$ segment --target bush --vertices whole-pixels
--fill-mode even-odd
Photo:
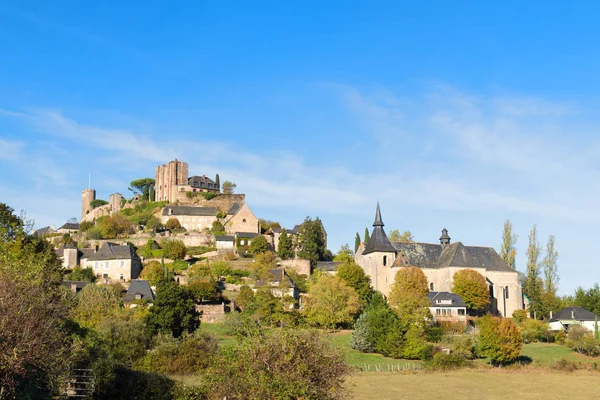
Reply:
[[[65,275],[64,280],[81,281],[86,281],[92,283],[96,281],[96,277],[91,267],[83,268],[79,266],[75,266],[71,273]]]
[[[99,227],[91,227],[93,228],[89,228],[86,232],[86,239],[89,240],[99,240],[103,238],[102,232]]]
[[[94,226],[93,222],[89,221],[81,221],[79,225],[79,231],[81,232],[85,232]]]
[[[176,260],[185,258],[187,251],[186,247],[183,241],[174,239],[170,240],[166,239],[161,242],[161,247],[165,258]]]
[[[551,368],[556,369],[565,372],[573,372],[579,369],[579,366],[577,362],[573,361],[566,360],[565,358],[561,358],[560,360],[555,363]]]
[[[178,219],[176,218],[171,218],[165,223],[165,227],[170,230],[173,231],[181,229],[181,225]]]
[[[217,262],[213,262],[210,266],[212,271],[214,275],[218,277],[231,275],[232,271],[232,269],[228,262],[222,261],[215,261]]]
[[[443,336],[444,332],[443,328],[438,326],[432,326],[427,329],[427,341],[436,343],[440,342]]]
[[[479,342],[479,350],[482,355],[489,357],[493,364],[503,364],[508,363],[514,360],[519,356],[522,345],[522,339],[520,331],[518,327],[511,319],[505,318],[497,318],[488,315],[479,319],[478,323],[480,331],[478,338]]]
[[[517,324],[521,324],[526,318],[527,320],[527,312],[526,310],[518,309],[513,312],[512,317],[515,321]]]
[[[461,356],[466,359],[470,360],[475,358],[475,344],[471,336],[464,335],[462,336],[458,336],[454,337],[451,347],[453,353]]]
[[[462,368],[465,367],[473,367],[473,364],[462,356],[462,355],[454,353],[447,354],[443,352],[439,352],[434,355],[432,359],[426,363],[426,368],[434,370],[444,371]]]
[[[548,324],[547,324],[542,321],[531,319],[526,319],[521,322],[521,332],[524,343],[541,342],[549,342],[553,340],[553,338]]]
[[[266,238],[262,235],[258,235],[252,239],[251,244],[249,250],[253,255],[264,253],[267,251],[269,247]]]
[[[583,327],[579,326],[570,326],[565,343],[566,346],[582,354],[590,356],[596,356],[600,355],[600,350],[598,342],[592,333]]]

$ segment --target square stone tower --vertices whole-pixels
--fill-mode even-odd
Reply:
[[[176,195],[176,185],[184,184],[188,184],[188,163],[175,159],[167,164],[156,167],[155,188],[155,201],[162,201],[166,200],[170,202],[174,202]]]

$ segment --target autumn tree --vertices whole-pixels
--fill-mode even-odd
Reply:
[[[148,281],[151,286],[155,286],[159,284],[165,280],[165,272],[163,267],[160,262],[154,260],[147,263],[143,268],[140,275],[141,278]]]
[[[150,191],[154,188],[155,180],[151,178],[143,178],[132,181],[130,184],[129,190],[136,194],[140,194],[142,199],[152,201],[150,198]]]
[[[278,254],[280,258],[284,260],[293,258],[294,256],[293,244],[291,239],[286,230],[283,229],[279,238],[278,247]]]
[[[555,238],[552,234],[548,240],[546,247],[546,254],[542,262],[543,267],[544,271],[544,290],[550,294],[555,295],[557,290],[559,278],[557,260],[558,262],[558,253],[555,249]]]
[[[168,259],[176,260],[180,260],[185,258],[187,251],[187,249],[183,241],[176,239],[163,239],[160,245],[163,251],[163,256]]]
[[[487,284],[484,276],[472,269],[463,269],[455,273],[453,277],[453,286],[452,291],[457,294],[462,298],[470,312],[479,313],[483,311],[490,303],[490,298]]]
[[[353,321],[360,308],[360,299],[355,290],[345,284],[344,280],[336,276],[328,275],[321,275],[316,282],[310,285],[309,292],[304,305],[304,313],[308,322],[312,325],[330,329],[349,324]]]
[[[429,315],[429,301],[427,297],[429,290],[426,276],[420,268],[416,267],[403,267],[397,272],[390,291],[389,300],[390,306],[397,312],[401,319],[416,322],[421,322]]]
[[[116,316],[120,310],[121,306],[121,299],[114,290],[107,285],[99,285],[91,284],[85,286],[79,293],[77,297],[77,303],[73,311],[73,318],[82,326],[92,328],[96,327],[103,320],[112,318]]]
[[[222,190],[224,194],[228,194],[229,195],[234,193],[235,189],[237,186],[236,184],[226,180],[222,185]]]
[[[254,293],[252,289],[247,285],[242,285],[240,289],[240,291],[235,301],[236,306],[240,308],[243,311],[246,307],[248,305],[254,301]]]
[[[400,230],[395,229],[390,231],[388,237],[390,241],[395,242],[413,242],[414,238],[411,232],[407,230],[403,232],[398,231]]]
[[[516,265],[515,261],[516,255],[516,248],[515,248],[518,236],[512,232],[513,227],[511,222],[507,219],[504,224],[503,232],[502,237],[502,244],[501,248],[500,255],[506,264],[514,270],[516,270]]]
[[[176,218],[171,218],[165,223],[165,227],[170,230],[173,231],[175,231],[181,229],[181,225],[180,221]]]
[[[267,252],[269,249],[269,245],[266,239],[263,235],[258,235],[253,238],[252,238],[249,250],[251,254],[256,255]]]
[[[266,252],[259,253],[255,256],[254,261],[250,267],[253,277],[259,280],[263,278],[268,274],[270,270],[277,268],[277,262],[275,253],[268,251],[264,251]]]
[[[543,289],[543,285],[540,276],[540,266],[539,262],[540,248],[537,237],[537,228],[534,224],[529,235],[529,243],[527,251],[527,257],[526,280],[523,288],[530,301],[530,310],[536,319],[541,306],[540,302],[540,298]]]
[[[310,260],[311,264],[311,267],[315,267],[317,262],[324,259],[325,251],[325,235],[321,221],[318,217],[314,220],[307,216],[302,224],[301,224],[298,235],[298,244],[299,250],[297,254],[299,258]]]
[[[482,355],[489,357],[493,364],[506,364],[516,359],[519,355],[523,344],[520,330],[516,324],[509,318],[499,318],[488,315],[479,319],[478,324],[480,332],[478,337],[479,345],[479,350]]]
[[[364,304],[367,304],[373,292],[373,288],[371,286],[371,281],[362,268],[353,261],[349,261],[337,267],[336,271],[336,275],[344,281],[346,285],[354,289],[357,293]]]

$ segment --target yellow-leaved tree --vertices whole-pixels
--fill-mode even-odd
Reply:
[[[460,296],[465,303],[469,311],[477,314],[483,311],[490,302],[489,290],[484,276],[475,270],[465,269],[456,272],[453,277],[453,286],[452,291]]]

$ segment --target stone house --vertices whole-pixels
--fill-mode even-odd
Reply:
[[[71,223],[67,222],[57,229],[57,233],[62,233],[60,234],[69,233],[67,234],[75,233],[79,231],[79,224],[77,223]]]
[[[141,271],[141,260],[130,245],[119,245],[108,242],[97,250],[87,256],[83,261],[84,267],[91,267],[96,276],[115,281],[130,281],[137,278]]]
[[[213,207],[176,206],[167,206],[163,208],[161,216],[161,221],[164,225],[169,219],[174,218],[178,220],[183,228],[184,228],[188,231],[196,231],[200,232],[206,229],[211,229],[213,223],[219,219],[216,217],[217,209]]]
[[[155,300],[155,296],[147,280],[133,279],[122,301],[127,305],[131,307],[135,307],[135,304],[130,304],[137,302],[147,302],[151,303]]]
[[[215,246],[217,250],[234,250],[235,248],[235,244],[236,240],[235,236],[221,236],[217,235],[216,237],[215,235]]]
[[[378,203],[372,234],[367,245],[361,244],[355,256],[356,263],[362,267],[371,280],[374,288],[387,296],[396,274],[400,268],[415,266],[421,268],[428,280],[430,291],[451,292],[454,273],[463,269],[473,269],[484,276],[488,285],[491,303],[490,310],[503,316],[511,316],[514,311],[523,309],[523,297],[518,278],[518,273],[507,265],[492,247],[465,246],[461,242],[451,243],[446,228],[442,232],[439,244],[411,242],[390,242],[385,233]]]
[[[300,300],[300,292],[294,281],[291,278],[286,272],[284,268],[270,270],[266,277],[260,280],[255,288],[252,288],[255,292],[261,288],[269,288],[273,296],[280,298],[290,297],[298,301]]]
[[[251,211],[247,204],[240,205],[236,202],[228,212],[223,224],[225,231],[229,234],[240,232],[257,234],[260,233],[260,225],[257,217]]]
[[[449,292],[436,292],[430,291],[427,296],[430,302],[430,311],[434,320],[439,321],[449,320],[450,321],[466,321],[466,305],[461,297],[455,293]]]
[[[581,326],[592,332],[595,332],[596,323],[600,318],[599,316],[581,307],[565,307],[552,316],[549,321],[550,329],[556,331],[562,330],[563,331],[568,331],[569,327],[574,326]]]

